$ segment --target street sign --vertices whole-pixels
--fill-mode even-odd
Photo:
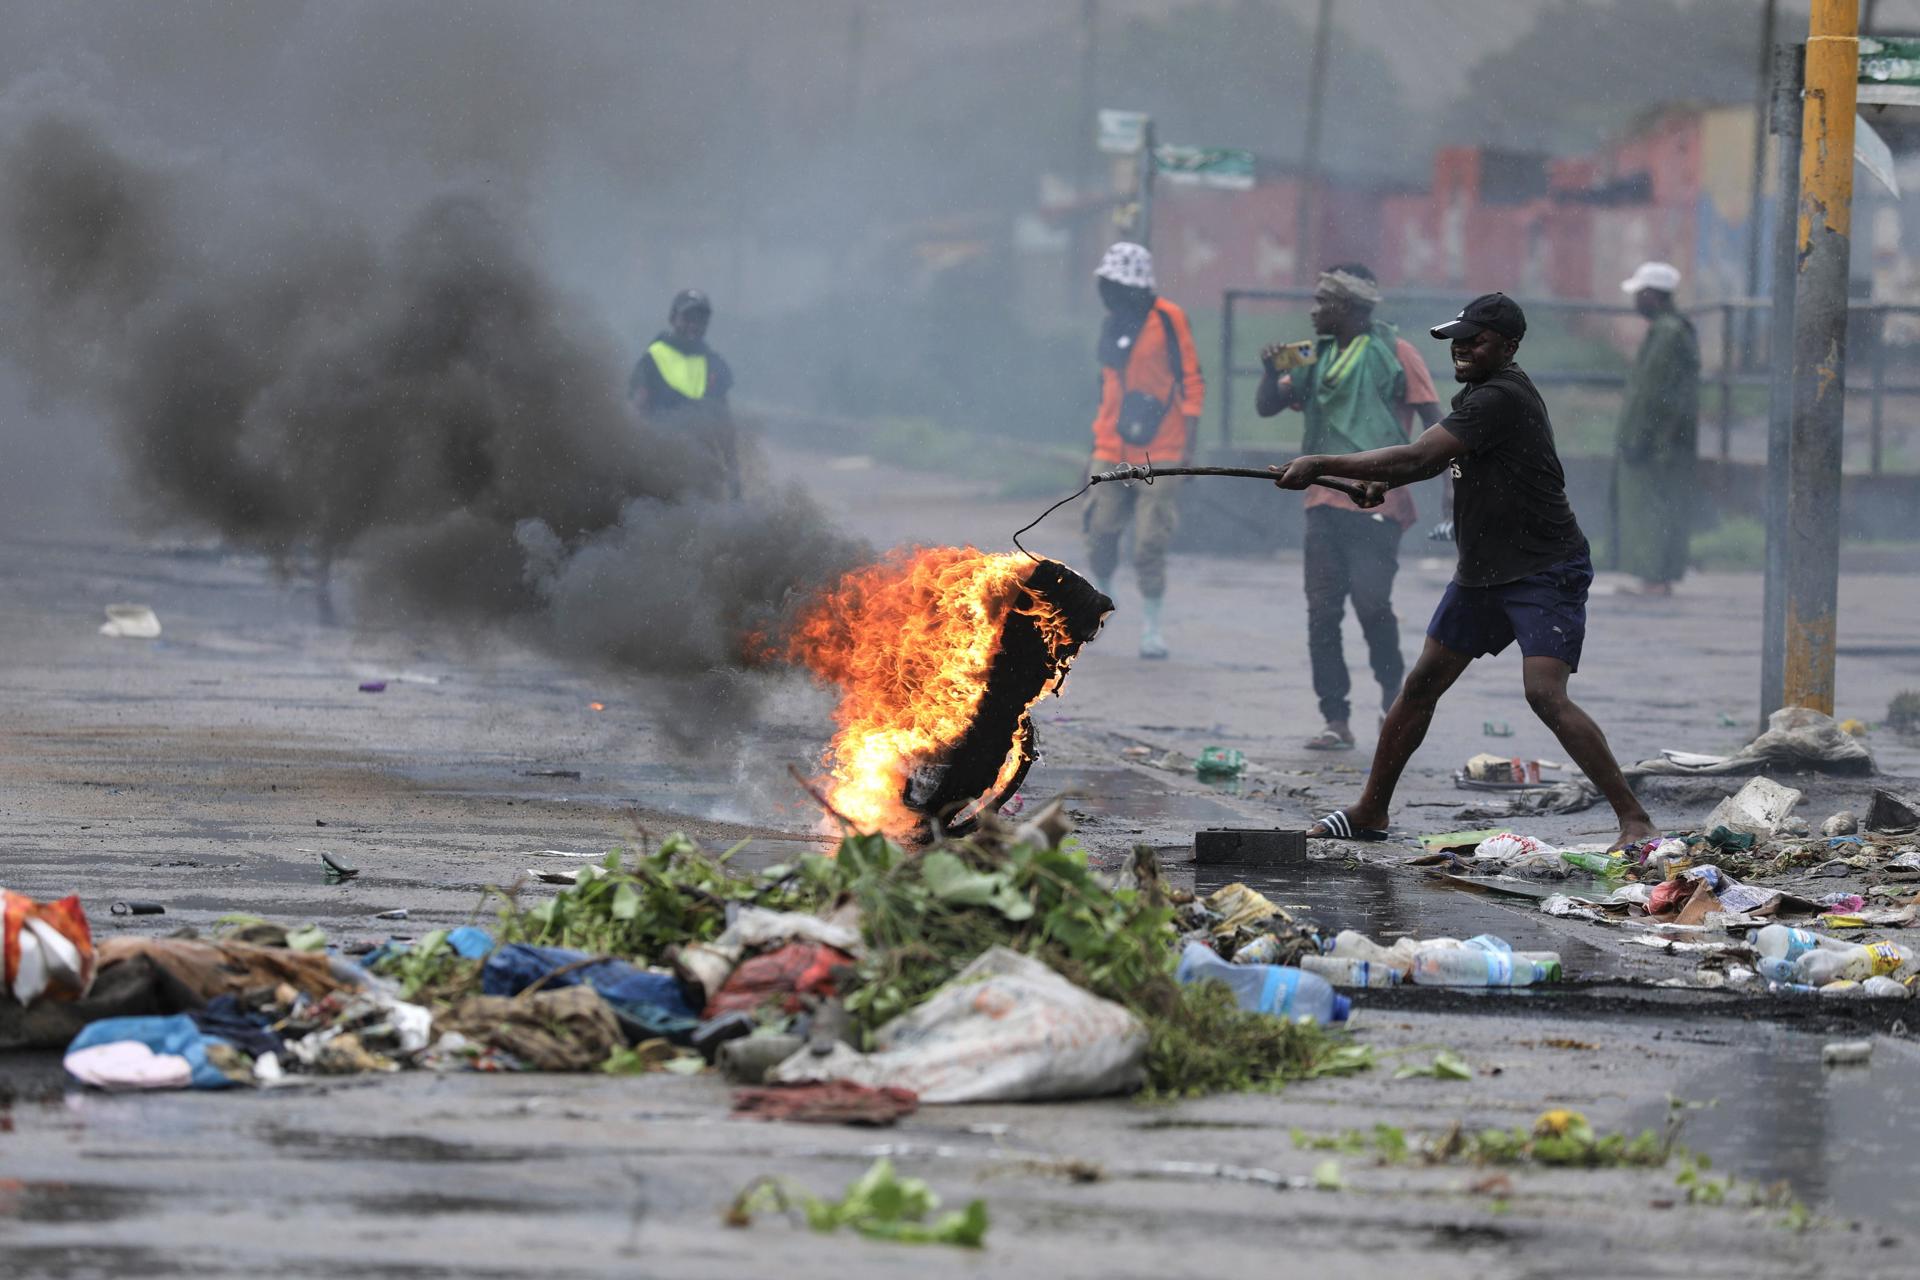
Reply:
[[[1101,109],[1098,113],[1098,149],[1104,152],[1123,154],[1132,154],[1141,151],[1145,144],[1145,134],[1149,117],[1145,112],[1110,109]]]
[[[1211,148],[1166,144],[1155,147],[1155,167],[1159,178],[1169,182],[1236,190],[1251,190],[1254,186],[1254,157],[1252,151],[1226,148]]]
[[[1889,84],[1920,85],[1920,38],[1895,38],[1862,36],[1859,41],[1860,49],[1858,81],[1862,84]]]

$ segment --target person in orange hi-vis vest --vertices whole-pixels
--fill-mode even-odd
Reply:
[[[1178,305],[1157,295],[1151,253],[1141,245],[1125,242],[1112,244],[1094,275],[1107,313],[1099,339],[1100,403],[1093,425],[1093,473],[1124,463],[1180,464],[1187,459],[1204,406],[1205,386],[1187,315]],[[1177,525],[1176,487],[1162,479],[1152,484],[1108,484],[1094,487],[1086,518],[1091,573],[1101,592],[1111,595],[1122,535],[1131,524],[1134,530],[1133,563],[1143,600],[1143,625],[1139,649],[1141,658],[1165,659],[1169,652],[1161,631],[1166,579],[1166,554]]]

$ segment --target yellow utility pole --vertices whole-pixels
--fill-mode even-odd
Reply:
[[[1859,50],[1857,0],[1812,0],[1805,60],[1793,354],[1793,426],[1788,468],[1784,704],[1833,713],[1852,177]]]

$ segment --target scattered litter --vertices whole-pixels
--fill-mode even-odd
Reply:
[[[577,884],[580,872],[561,870],[545,870],[537,868],[528,868],[526,874],[537,881],[551,884],[571,886]]]
[[[1793,807],[1804,798],[1803,792],[1757,776],[1745,784],[1738,793],[1721,802],[1702,823],[1702,829],[1710,832],[1719,826],[1758,839],[1772,836]]]
[[[331,883],[347,880],[357,877],[360,873],[359,869],[348,864],[332,853],[322,852],[320,856],[327,881]]]
[[[62,1065],[81,1082],[108,1089],[200,1088],[215,1089],[249,1081],[251,1073],[238,1063],[225,1070],[214,1061],[234,1052],[226,1041],[206,1035],[187,1014],[162,1017],[123,1017],[102,1019],[88,1024],[68,1046]]]
[[[598,860],[606,855],[598,853],[578,852],[548,849],[546,850],[533,850],[521,856],[530,857],[553,857],[575,859],[589,859]]]
[[[44,904],[17,892],[0,890],[0,979],[13,1002],[27,1007],[44,997],[57,1001],[74,1001],[86,996],[94,980],[96,955],[86,917],[77,895]]]
[[[1483,830],[1460,831],[1419,836],[1420,845],[1431,853],[1475,848],[1486,840],[1505,833],[1505,828],[1492,828]]]
[[[372,917],[377,920],[402,921],[409,919],[410,911],[406,908],[400,908],[377,913]]]
[[[1850,810],[1842,810],[1832,815],[1824,821],[1821,827],[1821,834],[1826,837],[1851,836],[1859,829],[1859,823],[1855,814]]]
[[[875,1032],[875,1052],[867,1056],[839,1044],[826,1056],[795,1055],[769,1074],[779,1084],[844,1078],[872,1087],[895,1086],[913,1091],[925,1103],[1046,1100],[1091,1097],[1132,1090],[1141,1082],[1147,1031],[1127,1009],[1076,987],[1042,963],[998,945],[982,955],[920,1005]]]
[[[144,916],[165,914],[164,904],[144,901],[115,901],[109,906],[110,914],[117,916]]]
[[[851,955],[820,943],[793,942],[742,962],[707,1003],[703,1016],[708,1020],[729,1012],[754,1010],[772,1002],[788,1013],[798,1013],[805,1007],[805,997],[835,995],[841,969],[851,973],[857,961]]]
[[[1831,717],[1803,706],[1777,709],[1769,718],[1768,729],[1731,757],[1669,750],[1622,771],[1630,778],[1651,774],[1753,774],[1772,768],[1817,770],[1834,773],[1863,775],[1875,772],[1871,754],[1859,740],[1843,732]]]
[[[1505,757],[1482,752],[1470,758],[1454,776],[1456,785],[1470,789],[1499,790],[1552,787],[1559,784],[1542,780],[1542,771],[1563,767],[1554,762]]]
[[[100,635],[119,638],[157,638],[161,633],[161,625],[154,611],[149,606],[134,604],[113,604],[104,607],[108,620],[98,628]]]
[[[579,780],[583,777],[581,770],[565,769],[537,769],[521,771],[523,776],[572,780]]]
[[[1860,1065],[1868,1063],[1872,1055],[1873,1043],[1869,1040],[1860,1040],[1827,1043],[1822,1050],[1822,1061],[1825,1066]]]
[[[505,1054],[528,1069],[551,1071],[583,1071],[596,1068],[626,1042],[611,1005],[585,986],[568,986],[510,998],[492,994],[466,997],[435,1025],[459,1033],[474,1043]]]
[[[1897,834],[1920,830],[1920,797],[1905,797],[1885,789],[1876,789],[1871,798],[1864,823],[1865,830],[1878,833]]]
[[[887,1127],[918,1110],[918,1097],[909,1090],[892,1087],[872,1088],[846,1081],[828,1081],[820,1083],[737,1089],[732,1098],[732,1114],[760,1120]]]
[[[1203,748],[1194,765],[1196,776],[1203,781],[1227,780],[1240,777],[1245,770],[1246,764],[1243,753],[1239,749],[1214,746],[1208,746]]]
[[[605,710],[605,704],[597,701],[587,703],[589,711],[597,712],[601,712]]]
[[[358,686],[358,691],[363,693],[376,694],[383,693],[387,688],[387,682],[383,680],[363,681]]]
[[[1497,738],[1505,738],[1514,736],[1514,730],[1508,722],[1502,721],[1484,721],[1483,726],[1483,736]]]
[[[1295,967],[1260,963],[1224,962],[1209,948],[1196,942],[1185,946],[1177,976],[1181,983],[1220,982],[1228,987],[1243,1010],[1297,1019],[1309,1017],[1320,1023],[1344,1022],[1350,1014],[1351,1000],[1335,993],[1328,979]]]
[[[619,1015],[645,1028],[650,1034],[686,1040],[700,1020],[695,1009],[688,1004],[677,979],[671,974],[649,971],[622,960],[596,957],[579,950],[512,943],[499,947],[487,959],[481,973],[481,989],[487,996],[518,996],[530,990],[540,992],[585,984]]]

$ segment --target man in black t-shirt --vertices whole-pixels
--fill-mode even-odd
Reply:
[[[1567,696],[1567,681],[1579,664],[1592,569],[1586,540],[1571,509],[1546,407],[1532,381],[1513,361],[1527,326],[1520,307],[1501,293],[1477,297],[1453,320],[1430,330],[1434,338],[1450,341],[1455,377],[1464,387],[1452,400],[1452,413],[1409,444],[1344,455],[1307,455],[1274,469],[1280,487],[1298,490],[1325,476],[1366,482],[1371,506],[1381,503],[1388,488],[1424,480],[1451,468],[1459,567],[1430,623],[1425,647],[1388,714],[1361,799],[1318,820],[1308,835],[1385,840],[1391,796],[1404,767],[1424,737],[1438,701],[1477,656],[1496,654],[1518,639],[1527,701],[1613,808],[1620,824],[1619,849],[1659,834],[1625,781],[1599,726]]]

